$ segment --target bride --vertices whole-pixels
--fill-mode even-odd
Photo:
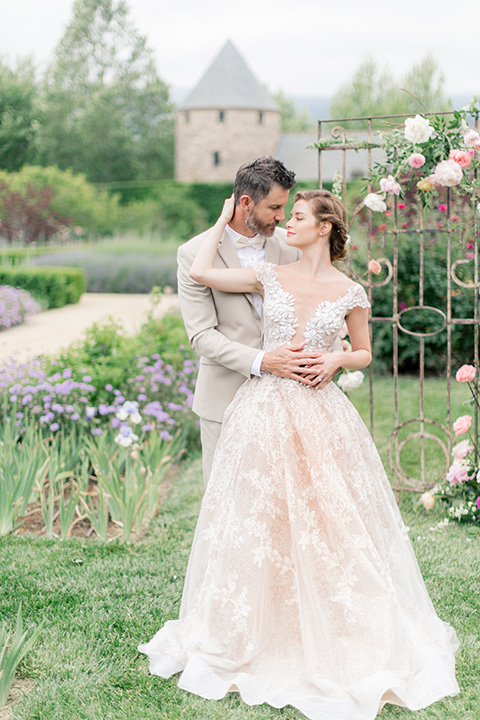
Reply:
[[[327,190],[297,193],[286,241],[302,251],[301,261],[279,267],[266,263],[251,269],[213,269],[217,244],[234,211],[233,199],[228,200],[195,260],[190,273],[197,282],[227,292],[258,292],[263,295],[264,345],[266,351],[304,339],[306,349],[321,349],[321,374],[308,385],[268,374],[246,380],[227,409],[209,483],[202,504],[188,567],[179,620],[167,622],[150,642],[138,648],[149,656],[151,672],[166,678],[180,671],[179,687],[207,698],[218,699],[235,689],[250,706],[265,702],[278,708],[291,704],[312,720],[371,720],[386,702],[418,710],[441,698],[458,694],[454,656],[458,643],[454,630],[438,618],[431,603],[386,475],[369,432],[352,404],[335,383],[322,384],[322,376],[343,367],[351,371],[366,367],[371,359],[368,326],[368,302],[363,286],[351,281],[331,263],[345,256],[346,214],[343,205]],[[353,351],[348,353],[330,351],[346,320]]]

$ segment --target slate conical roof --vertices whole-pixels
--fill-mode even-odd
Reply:
[[[246,109],[279,111],[278,106],[259,82],[231,41],[228,40],[198,83],[191,92],[181,106],[180,110],[197,109]]]

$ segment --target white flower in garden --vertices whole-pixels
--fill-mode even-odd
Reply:
[[[119,432],[115,438],[115,442],[120,445],[124,447],[128,447],[133,444],[133,442],[138,440],[138,437],[128,425],[122,425],[119,430]]]
[[[364,379],[364,375],[359,369],[357,371],[342,373],[339,378],[337,382],[338,386],[345,392],[349,392],[358,388],[362,383]]]
[[[138,412],[138,401],[125,401],[116,413],[116,417],[123,422],[129,418],[134,424],[138,424],[141,420],[141,416]]]
[[[378,194],[374,193],[369,193],[364,199],[364,205],[373,211],[380,212],[385,212],[387,208],[386,203],[382,200]]]
[[[425,492],[421,495],[420,499],[422,504],[425,509],[425,510],[429,510],[433,508],[435,504],[435,499],[432,493],[430,492]]]
[[[86,418],[88,419],[92,419],[97,414],[97,410],[96,408],[91,406],[87,406],[85,409]]]
[[[468,454],[474,449],[470,444],[468,440],[464,440],[454,446],[452,450],[452,454],[455,458],[460,459],[464,458]]]
[[[413,143],[422,143],[427,142],[434,133],[434,129],[430,124],[428,120],[417,114],[414,118],[407,118],[405,121],[405,138]]]
[[[467,147],[480,148],[480,134],[476,130],[469,128],[467,132],[465,132],[464,138],[464,142]]]
[[[461,166],[458,163],[451,159],[440,162],[435,168],[434,177],[438,184],[445,187],[450,187],[458,184],[462,181],[463,173]]]

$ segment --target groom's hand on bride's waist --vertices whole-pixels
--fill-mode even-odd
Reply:
[[[318,361],[322,354],[320,351],[303,351],[304,343],[295,345],[283,346],[271,351],[265,353],[262,361],[261,370],[282,377],[294,379],[306,385],[319,385],[318,377],[319,369]],[[321,386],[324,387],[332,378],[325,378]]]

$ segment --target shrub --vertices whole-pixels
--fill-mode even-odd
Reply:
[[[99,191],[91,184],[87,182],[84,174],[75,175],[71,170],[63,171],[55,167],[24,166],[18,173],[0,172],[0,183],[8,188],[8,192],[16,193],[23,197],[27,197],[29,192],[34,192],[38,194],[48,193],[50,197],[48,208],[50,213],[59,218],[63,218],[64,223],[78,227],[90,233],[111,234],[118,224],[118,209],[119,205],[118,196],[110,194],[104,191]],[[0,205],[3,199],[0,193]]]
[[[46,308],[57,308],[69,304],[78,302],[85,289],[85,275],[83,270],[78,268],[38,267],[30,267],[10,268],[0,267],[0,284],[9,285],[26,290]]]
[[[21,190],[14,190],[7,182],[0,182],[0,235],[10,242],[15,241],[29,243],[35,241],[47,241],[52,238],[69,219],[61,215],[52,208],[53,189],[49,187],[38,188],[27,182]]]
[[[26,264],[33,258],[38,255],[42,255],[61,251],[61,248],[54,246],[31,247],[13,248],[0,248],[0,266],[17,266]]]
[[[165,256],[143,255],[136,253],[129,253],[117,255],[99,253],[93,250],[66,250],[54,255],[35,257],[34,262],[36,266],[49,265],[53,264],[81,267],[86,277],[86,288],[88,292],[105,293],[149,293],[154,286],[162,286],[169,285],[176,290],[176,256]]]
[[[0,329],[7,328],[23,323],[25,319],[40,311],[41,309],[40,305],[34,301],[30,293],[24,290],[11,287],[3,284],[0,288]]]

